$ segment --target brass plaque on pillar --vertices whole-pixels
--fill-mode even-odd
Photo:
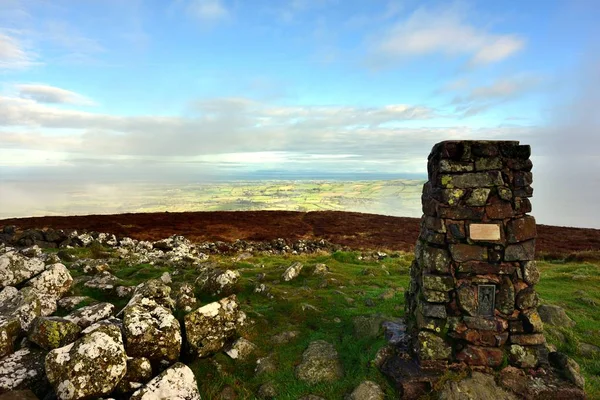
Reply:
[[[497,241],[501,239],[500,226],[497,224],[469,224],[469,236],[471,240],[490,241]]]
[[[478,315],[485,316],[494,316],[495,302],[495,285],[478,285]]]

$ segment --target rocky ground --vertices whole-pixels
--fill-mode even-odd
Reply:
[[[324,235],[291,240],[276,237],[265,241],[193,242],[180,235],[149,241],[108,233],[4,226],[0,246],[0,398],[79,399],[102,398],[131,399],[241,399],[264,398],[287,399],[373,399],[394,398],[398,394],[378,370],[392,351],[393,346],[405,339],[402,312],[412,253],[375,250],[353,251],[323,239]],[[561,292],[577,286],[583,308],[574,313],[578,326],[555,304],[543,304],[540,310],[552,344],[582,362],[582,370],[569,356],[557,360],[568,379],[581,386],[586,382],[589,393],[600,394],[600,342],[597,307],[600,302],[597,263],[571,264],[558,264]],[[431,396],[449,398],[468,389],[470,382],[484,381],[491,389],[517,396],[508,388],[501,389],[502,380],[490,381],[474,373],[468,381],[449,374]],[[548,280],[547,291],[541,280],[540,289],[543,298],[553,300],[555,280]],[[508,371],[502,377],[509,386],[520,380]]]

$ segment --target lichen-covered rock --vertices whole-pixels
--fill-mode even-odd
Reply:
[[[334,381],[343,377],[343,371],[342,366],[338,357],[338,353],[333,345],[323,340],[318,340],[310,343],[308,347],[303,353],[301,362],[296,368],[295,374],[298,379],[313,384],[324,382],[329,382]]]
[[[91,275],[99,274],[104,272],[108,272],[110,271],[110,267],[106,262],[95,260],[91,260],[91,261],[86,263],[82,268],[83,273]]]
[[[185,283],[179,287],[178,293],[176,301],[176,305],[177,309],[181,310],[187,313],[191,311],[197,304],[197,300],[194,295],[194,287],[187,283]]]
[[[358,387],[349,395],[348,400],[384,400],[385,396],[384,392],[378,384],[372,381],[367,380],[360,383]]]
[[[99,303],[92,305],[88,306],[78,309],[66,316],[64,318],[79,325],[82,328],[86,328],[96,322],[105,319],[109,317],[113,314],[114,309],[114,305],[107,303]]]
[[[277,398],[278,392],[273,382],[266,382],[260,386],[256,396],[260,399],[275,399]]]
[[[0,290],[0,305],[1,305],[8,301],[17,296],[18,292],[18,289],[14,287],[10,286],[7,286],[3,288],[5,289]]]
[[[43,293],[53,295],[57,300],[67,293],[71,287],[73,280],[67,268],[62,263],[58,263],[47,267],[45,271],[28,281],[26,286],[30,286]]]
[[[30,258],[12,251],[1,255],[0,258],[0,289],[6,286],[10,286],[17,285],[27,280],[43,271],[45,267],[44,263],[41,259],[35,258]]]
[[[200,400],[200,395],[197,388],[197,384],[192,370],[184,364],[177,363],[172,366],[153,379],[146,385],[137,391],[131,396],[130,400]]]
[[[179,322],[168,309],[159,305],[148,299],[143,299],[138,303],[126,308],[124,312],[123,324],[125,335],[125,342],[128,355],[135,357],[145,357],[154,363],[161,363],[169,365],[175,362],[179,357],[182,341],[181,330]]]
[[[258,376],[271,373],[277,371],[277,365],[274,359],[273,353],[271,355],[257,359],[256,364],[255,371],[255,375]]]
[[[78,305],[84,302],[91,302],[95,301],[90,297],[86,296],[68,296],[62,298],[57,302],[57,306],[62,309],[67,311],[71,311],[77,308]]]
[[[196,280],[195,285],[202,291],[214,295],[231,293],[240,276],[239,272],[227,269],[228,270],[223,270],[215,268],[207,268],[202,270]]]
[[[257,348],[257,346],[243,337],[241,337],[234,341],[225,352],[227,355],[233,359],[243,360],[249,357]]]
[[[25,347],[0,360],[0,394],[15,390],[29,389],[39,396],[43,396],[49,386],[44,371],[44,359],[46,352],[42,350]]]
[[[375,315],[366,315],[362,316],[357,316],[352,319],[353,333],[356,338],[374,338],[380,335],[382,331],[382,324],[385,319],[384,317]]]
[[[288,267],[282,275],[282,279],[287,282],[291,280],[292,280],[298,276],[303,267],[303,264],[299,262],[295,262],[290,266]]]
[[[329,271],[329,267],[325,264],[321,263],[317,263],[314,268],[313,273],[315,275],[324,275],[328,273]]]
[[[417,350],[420,360],[443,360],[448,359],[452,352],[452,348],[444,341],[444,339],[431,332],[421,331],[417,337]]]
[[[484,374],[480,372],[473,372],[470,377],[459,381],[447,380],[439,391],[437,398],[441,400],[478,400],[483,399],[506,400],[516,400],[517,398],[511,393],[506,391],[496,384],[493,375]]]
[[[568,317],[564,310],[561,307],[552,305],[540,305],[537,309],[540,316],[543,322],[544,323],[556,326],[571,327],[575,326],[575,321]]]
[[[203,357],[218,351],[223,347],[227,339],[231,338],[239,327],[244,324],[246,316],[240,309],[235,295],[231,295],[216,302],[210,303],[190,313],[185,316],[185,327],[187,339],[190,350],[199,357]]]
[[[38,290],[41,307],[41,315],[46,316],[55,312],[57,308],[57,301],[65,295],[70,289],[73,283],[73,280],[68,270],[63,264],[58,263],[47,267],[45,271],[31,279],[25,285]]]
[[[84,286],[90,288],[99,290],[108,293],[115,291],[117,286],[122,284],[122,280],[113,275],[107,271],[103,271],[98,273],[91,279],[84,283]]]
[[[511,364],[515,365],[521,368],[535,368],[538,363],[538,354],[535,348],[527,347],[522,346],[514,344],[510,346],[509,357]]]
[[[116,393],[122,394],[131,393],[139,389],[152,378],[152,367],[150,361],[146,358],[142,357],[136,358],[129,357],[127,361],[127,371],[125,375],[118,384],[115,390]]]
[[[45,349],[49,350],[64,346],[75,341],[78,337],[82,329],[75,323],[60,317],[38,317],[33,321],[28,334],[28,339],[32,342]]]
[[[18,291],[16,295],[8,299],[0,304],[0,327],[7,325],[14,325],[14,320],[18,321],[22,330],[27,331],[35,318],[41,314],[42,308],[40,301],[40,295],[38,291],[32,288],[27,287]]]
[[[172,310],[174,308],[175,304],[174,300],[170,297],[171,288],[158,279],[152,279],[141,284],[136,287],[132,297],[124,309],[119,315],[128,307],[138,303],[142,301],[142,299],[148,299],[154,301],[158,305]]]
[[[126,373],[127,365],[127,358],[119,329],[112,326],[104,326],[85,336],[73,343],[49,352],[45,360],[45,368],[47,376],[57,395],[62,400],[84,399],[104,396],[112,392],[118,383]]]

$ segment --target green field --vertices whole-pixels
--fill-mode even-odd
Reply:
[[[191,362],[203,398],[217,398],[225,386],[233,387],[239,399],[252,399],[262,383],[273,382],[278,392],[277,399],[295,399],[307,394],[315,394],[330,399],[341,399],[366,378],[379,383],[391,399],[395,391],[372,363],[376,353],[386,342],[381,331],[373,336],[357,334],[353,318],[360,316],[392,318],[402,316],[404,312],[404,293],[409,281],[409,269],[413,256],[407,253],[389,252],[389,257],[379,261],[369,257],[365,260],[360,252],[337,252],[332,254],[293,256],[271,256],[255,255],[241,262],[234,262],[230,256],[211,256],[212,261],[223,267],[237,270],[242,274],[235,290],[243,309],[252,321],[241,334],[258,346],[258,350],[250,360],[242,362],[233,360],[221,352],[209,358]],[[577,324],[573,329],[545,326],[549,342],[579,362],[586,380],[586,391],[590,399],[600,399],[600,357],[585,358],[581,353],[580,342],[600,346],[600,263],[593,261],[568,262],[563,260],[538,261],[542,278],[537,288],[543,303],[560,305]],[[333,383],[311,386],[296,380],[294,370],[308,344],[318,338],[334,344],[340,355],[345,372],[344,378]],[[144,265],[128,266],[123,263],[112,265],[113,273],[132,286],[150,278],[157,278],[169,268]],[[254,372],[257,357],[264,357],[271,354],[277,365],[277,371],[258,376]],[[305,265],[299,277],[290,282],[283,282],[280,277],[286,267],[297,261]],[[197,272],[191,266],[179,269],[179,273],[173,276],[174,283],[193,282]],[[274,345],[272,341],[273,336],[285,331],[299,331],[298,337],[286,344]],[[76,294],[88,295],[98,300],[116,302],[102,293],[77,285],[74,290]],[[274,299],[253,291],[258,281],[257,274],[265,274],[261,281],[269,287]],[[312,274],[316,263],[325,263],[331,271],[323,276]],[[197,291],[196,296],[202,304],[219,299]],[[80,256],[90,256],[90,248],[68,250]],[[115,304],[121,308],[126,300],[120,300]]]
[[[231,211],[270,210],[305,211],[331,210],[364,212],[387,215],[417,217],[421,214],[420,197],[424,180],[401,180],[357,181],[312,181],[308,180],[292,181],[236,181],[190,184],[151,184],[141,183],[84,185],[75,189],[71,186],[52,186],[60,195],[44,195],[44,201],[7,203],[4,207],[0,207],[0,218],[25,216],[103,214],[131,212]],[[22,187],[21,192],[28,193],[40,188]]]

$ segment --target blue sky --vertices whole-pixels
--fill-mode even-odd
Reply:
[[[449,139],[515,139],[532,145],[539,191],[545,200],[535,200],[543,219],[551,223],[591,225],[586,214],[592,210],[592,188],[600,185],[595,169],[600,165],[594,147],[598,145],[598,66],[600,3],[594,0],[462,1],[368,0],[84,0],[0,0],[0,174],[7,176],[17,170],[33,179],[41,169],[58,181],[84,175],[89,182],[107,175],[117,180],[140,178],[161,180],[161,176],[219,174],[226,170],[269,170],[352,172],[425,173],[425,159],[434,142]],[[559,221],[555,215],[557,204],[576,210]],[[564,187],[555,191],[557,175]]]

